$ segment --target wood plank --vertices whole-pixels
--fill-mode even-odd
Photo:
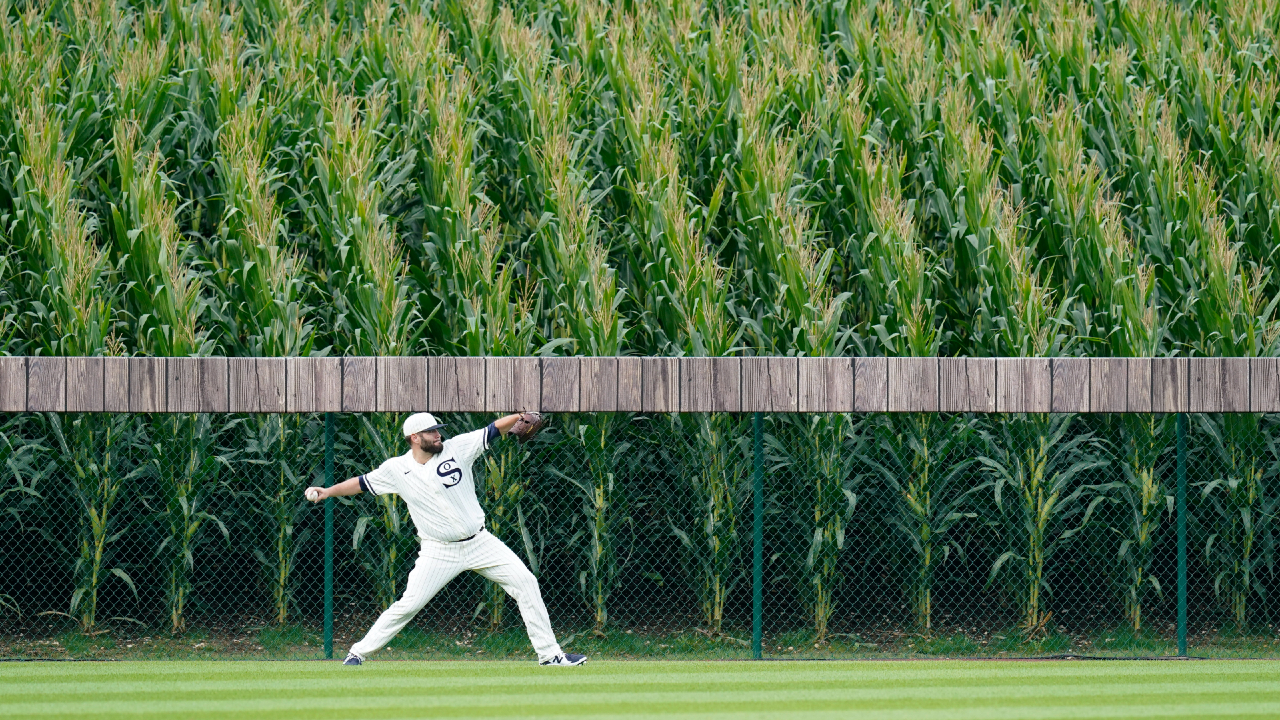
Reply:
[[[513,380],[515,411],[536,411],[541,409],[541,385],[542,379],[540,363],[540,359],[536,357],[516,357],[513,363]]]
[[[742,408],[741,389],[741,359],[734,357],[719,357],[712,360],[712,385],[711,410],[717,412],[740,412]]]
[[[885,412],[888,408],[888,365],[887,358],[879,357],[856,357],[854,361],[854,412]]]
[[[129,362],[129,412],[142,413],[164,412],[167,406],[165,395],[166,388],[165,377],[165,358],[141,357],[130,357]]]
[[[1189,366],[1187,358],[1155,358],[1151,361],[1152,413],[1189,412]]]
[[[199,376],[198,402],[199,412],[222,413],[229,412],[228,359],[224,357],[198,358]]]
[[[7,412],[24,412],[27,408],[27,388],[28,378],[26,357],[0,357],[0,411]]]
[[[102,357],[69,357],[67,361],[67,377],[66,408],[67,412],[101,412],[104,408],[104,365]]]
[[[799,375],[798,358],[778,357],[752,357],[741,359],[743,396],[742,407],[744,412],[796,412],[798,407]]]
[[[712,411],[712,359],[707,357],[683,357],[678,359],[679,368],[680,390],[679,406],[680,412],[694,412],[703,413]]]
[[[541,407],[544,412],[578,412],[580,408],[580,359],[576,357],[548,357],[541,360]]]
[[[429,389],[421,393],[422,405],[411,410],[429,410],[433,412],[482,412],[486,406],[486,359],[479,357],[460,357],[438,356],[424,359],[423,370],[429,382]]]
[[[662,413],[677,412],[679,405],[679,366],[676,358],[641,358],[641,411],[648,413]]]
[[[66,405],[66,381],[67,363],[65,357],[34,356],[28,360],[28,387],[27,410],[31,412],[64,412]]]
[[[1152,406],[1152,364],[1150,358],[1128,358],[1126,362],[1126,407],[1128,412],[1151,412]]]
[[[317,395],[316,390],[316,358],[308,357],[291,357],[286,359],[286,411],[293,413],[309,413],[316,412]]]
[[[341,358],[334,357],[315,358],[315,371],[316,375],[315,386],[316,395],[315,412],[340,412],[342,408],[342,387],[343,375]]]
[[[258,413],[258,397],[256,363],[254,358],[242,358],[234,357],[228,359],[229,411],[235,413]]]
[[[1089,411],[1095,413],[1122,413],[1128,410],[1128,361],[1124,358],[1091,358],[1089,362],[1089,384],[1090,390]]]
[[[616,357],[582,357],[580,361],[580,407],[582,412],[612,412],[617,410],[618,402],[618,363]]]
[[[430,387],[426,394],[429,404],[428,410],[434,413],[459,411],[460,403],[459,377],[456,368],[455,358],[451,356],[432,356],[425,359],[426,369],[426,376],[430,378]],[[387,368],[383,365],[379,365],[380,378]]]
[[[504,412],[509,413],[515,411],[513,380],[514,359],[509,357],[485,357],[485,363],[486,381],[485,386],[485,411],[490,412]]]
[[[1222,358],[1193,358],[1189,361],[1189,388],[1190,412],[1222,412],[1223,407],[1222,396]]]
[[[796,412],[798,407],[798,358],[792,357],[769,357],[768,361],[769,369],[769,397],[773,412]]]
[[[743,412],[765,412],[769,410],[768,399],[769,388],[768,379],[768,358],[761,356],[757,356],[740,358],[740,365],[742,376],[742,406]]]
[[[939,407],[938,376],[938,363],[935,357],[896,357],[888,359],[888,412],[936,412]]]
[[[457,406],[461,412],[482,412],[484,408],[484,396],[486,379],[484,357],[456,357],[454,363],[454,369],[458,379],[457,386]],[[422,400],[423,404],[421,409],[426,409],[426,402],[429,398],[430,389]]]
[[[286,367],[284,358],[228,358],[228,411],[248,413],[281,413],[286,411]]]
[[[996,358],[996,400],[997,412],[1004,413],[1018,413],[1025,412],[1026,405],[1023,390],[1023,374],[1024,366],[1021,358],[1003,358]]]
[[[1280,412],[1280,359],[1274,358],[1252,358],[1250,362],[1250,412]]]
[[[1022,377],[1025,412],[1051,412],[1052,384],[1052,373],[1050,360],[1046,358],[1022,358],[1021,362],[1023,366]]]
[[[814,412],[821,413],[827,412],[827,376],[826,369],[823,363],[826,358],[816,357],[803,357],[798,359],[798,411],[806,413]]]
[[[847,357],[819,357],[815,358],[799,358],[798,412],[851,412],[853,408],[853,388],[854,384],[852,359]]]
[[[1222,363],[1222,394],[1223,412],[1250,412],[1250,363],[1248,358],[1223,358]]]
[[[996,409],[996,362],[994,358],[965,358],[965,368],[968,375],[969,412],[995,413]]]
[[[166,360],[167,411],[171,413],[192,413],[199,412],[200,370],[197,357],[173,357]]]
[[[624,357],[618,359],[618,391],[617,410],[624,412],[640,412],[642,408],[642,363],[640,358],[634,357]]]
[[[827,399],[829,412],[852,412],[854,408],[854,383],[853,360],[849,357],[835,357],[826,359],[827,377]]]
[[[968,412],[970,408],[968,380],[967,358],[961,357],[944,357],[938,359],[939,367],[939,411],[949,413]]]
[[[381,357],[377,359],[377,393],[376,406],[378,411],[387,412],[409,412],[422,411],[428,409],[428,358],[413,356],[402,356],[400,357]],[[462,393],[465,389],[455,388],[455,398]],[[431,379],[434,390],[435,379],[433,374]]]
[[[1086,358],[1056,358],[1051,361],[1051,381],[1052,389],[1051,412],[1077,413],[1089,412],[1090,402],[1090,360]]]
[[[342,362],[342,412],[372,412],[376,409],[377,369],[376,359],[371,357],[343,357]]]
[[[129,357],[107,357],[103,359],[104,387],[104,412],[129,412]]]

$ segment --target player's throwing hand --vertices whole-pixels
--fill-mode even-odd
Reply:
[[[307,488],[304,493],[306,499],[314,503],[324,499],[326,495],[324,489],[324,488],[313,486]]]

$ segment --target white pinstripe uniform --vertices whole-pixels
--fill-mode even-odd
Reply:
[[[359,477],[361,490],[377,495],[398,493],[408,507],[422,543],[418,559],[408,578],[405,594],[381,614],[364,638],[350,649],[362,659],[386,645],[452,578],[469,569],[502,586],[517,602],[530,639],[541,662],[561,654],[535,577],[513,551],[484,528],[484,513],[477,500],[472,470],[473,461],[501,434],[492,423],[488,427],[445,440],[443,450],[421,465],[410,453],[386,460],[378,469]]]

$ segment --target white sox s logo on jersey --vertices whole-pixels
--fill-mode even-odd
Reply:
[[[451,458],[440,463],[437,469],[437,473],[440,477],[445,478],[444,487],[450,488],[455,486],[462,481],[463,472],[461,468],[456,466],[454,459]]]

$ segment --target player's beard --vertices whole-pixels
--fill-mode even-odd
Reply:
[[[437,454],[443,451],[443,439],[438,439],[433,441],[423,437],[420,441],[420,445],[423,451],[432,454]]]

